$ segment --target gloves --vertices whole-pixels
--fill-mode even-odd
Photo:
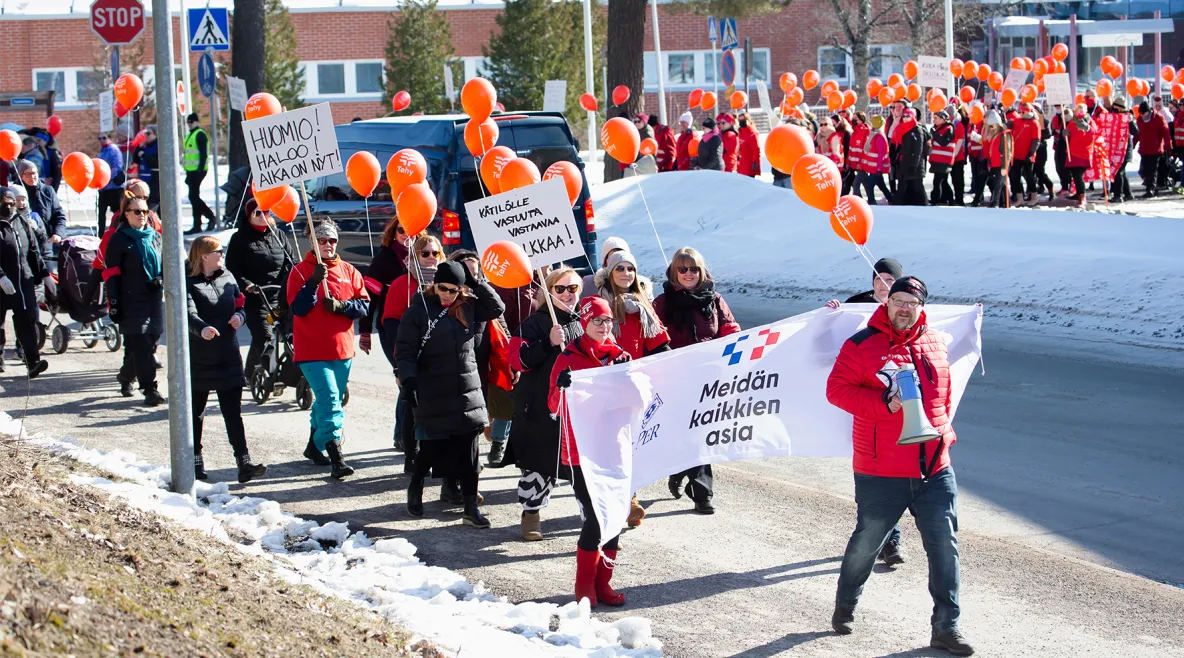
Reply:
[[[43,280],[43,282],[45,289],[49,294],[56,295],[57,293],[57,283],[52,276],[46,275]]]
[[[371,334],[364,334],[359,337],[359,348],[364,352],[368,354],[372,347],[372,343]]]
[[[0,288],[5,294],[13,295],[17,292],[15,286],[7,276],[0,275]]]
[[[155,292],[163,291],[163,279],[160,277],[156,277],[148,282],[149,289]]]
[[[417,389],[417,378],[411,377],[400,382],[400,386],[405,399],[412,408],[418,407]]]
[[[314,268],[306,283],[313,286],[319,285],[323,281],[324,281],[327,275],[327,266],[322,263],[314,266]]]
[[[345,305],[342,301],[329,297],[322,298],[322,304],[326,311],[337,314],[342,314],[345,309]]]
[[[464,285],[471,290],[475,290],[478,283],[478,278],[475,276],[466,264],[464,267],[465,276]]]
[[[877,377],[887,386],[881,395],[883,403],[888,404],[893,398],[900,396],[900,388],[894,375],[898,372],[898,368],[886,369],[877,372]]]
[[[631,361],[632,359],[631,355],[627,352],[623,352],[620,356],[613,360],[612,363],[614,365],[625,363]],[[669,351],[669,347],[667,343],[665,350],[660,348],[654,352],[656,353],[665,351]]]
[[[567,389],[572,384],[571,369],[570,367],[565,369],[557,376],[556,385],[559,389]]]
[[[121,324],[122,319],[120,306],[113,302],[109,302],[109,317],[112,322],[116,324]]]

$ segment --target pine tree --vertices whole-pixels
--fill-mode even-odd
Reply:
[[[444,13],[436,11],[436,0],[407,0],[388,22],[388,39],[386,51],[384,102],[388,107],[394,94],[403,89],[411,95],[411,105],[404,112],[422,111],[427,114],[442,113],[451,109],[445,94],[443,69],[446,64],[453,67],[454,79],[458,89],[463,82],[463,76],[458,75],[453,53],[450,25]]]
[[[266,0],[266,45],[264,69],[264,88],[278,99],[282,106],[290,110],[302,107],[303,103],[301,98],[305,90],[304,69],[300,66],[295,31],[292,25],[288,11],[281,0]]]

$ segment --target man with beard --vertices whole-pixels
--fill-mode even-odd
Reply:
[[[929,561],[929,588],[933,601],[931,647],[945,650],[955,655],[972,655],[973,649],[959,631],[959,551],[957,539],[957,488],[949,451],[956,438],[950,420],[950,375],[946,345],[939,333],[929,329],[924,310],[928,287],[914,276],[896,279],[889,292],[887,304],[877,308],[866,327],[844,343],[827,381],[827,401],[853,415],[853,464],[858,523],[847,545],[838,582],[832,626],[841,636],[853,632],[854,610],[877,557],[906,508],[914,514]],[[893,367],[913,366],[919,383],[921,403],[929,421],[941,436],[935,441],[903,446],[896,444],[904,422],[900,390],[890,372]]]

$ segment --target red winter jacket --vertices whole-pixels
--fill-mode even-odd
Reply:
[[[390,319],[401,320],[409,305],[411,299],[420,291],[420,285],[414,276],[410,273],[406,273],[393,281],[388,289],[385,299],[382,316],[382,320]]]
[[[1011,130],[1013,137],[1013,161],[1025,161],[1034,162],[1040,135],[1040,129],[1035,119],[1016,118],[1013,123]]]
[[[1068,152],[1066,162],[1066,167],[1089,167],[1091,150],[1098,130],[1093,120],[1086,117],[1084,120],[1089,128],[1082,130],[1077,119],[1070,121],[1066,130],[1068,146]]]
[[[890,170],[889,145],[887,137],[879,130],[873,130],[864,145],[864,153],[861,170],[870,174],[888,174]]]
[[[946,346],[940,335],[928,329],[924,311],[910,330],[902,333],[893,327],[884,306],[879,306],[873,314],[866,328],[856,333],[844,343],[828,378],[826,394],[829,402],[854,416],[852,436],[854,452],[853,471],[864,475],[904,478],[922,478],[920,462],[923,458],[929,476],[939,472],[950,465],[949,448],[957,439],[950,422],[950,378]],[[930,422],[941,434],[941,440],[908,446],[896,445],[903,427],[903,412],[891,413],[882,398],[885,386],[876,374],[889,359],[899,365],[914,364],[920,383],[923,408]]]
[[[753,126],[749,125],[739,129],[740,144],[739,149],[738,173],[755,178],[760,175],[761,159],[761,153],[758,138],[758,133]]]
[[[968,141],[965,121],[960,120],[955,123],[955,164],[965,163],[967,157],[967,143]]]
[[[615,337],[615,341],[635,359],[639,359],[653,352],[669,342],[670,338],[664,327],[653,338],[645,338],[638,313],[630,313],[625,316],[625,321],[618,323],[621,331]]]
[[[690,145],[694,138],[694,131],[689,129],[679,133],[676,144],[675,170],[682,171],[687,171],[691,170],[691,156],[689,150]]]
[[[630,361],[630,355],[614,342],[610,341],[602,345],[596,343],[585,334],[571,342],[555,360],[550,377],[550,387],[548,395],[548,406],[551,414],[558,414],[560,410],[561,390],[555,385],[559,374],[569,368],[573,371],[602,367],[617,362]],[[560,457],[562,465],[579,466],[579,454],[569,416],[564,412],[560,440]]]
[[[1138,151],[1140,155],[1159,155],[1170,149],[1172,137],[1171,129],[1164,117],[1159,112],[1152,112],[1149,120],[1144,121],[1141,116],[1138,120]]]
[[[315,296],[315,303],[306,315],[297,315],[297,297],[317,263],[314,255],[310,250],[290,274],[287,283],[287,299],[294,312],[294,322],[293,333],[295,362],[344,360],[354,357],[354,318],[347,315],[329,312],[322,305],[324,285],[317,285]],[[328,272],[325,280],[332,298],[346,302],[361,300],[368,302],[369,298],[359,270],[339,257],[327,263]]]
[[[737,171],[739,155],[739,136],[734,128],[727,130],[721,130],[720,133],[723,149],[723,155],[724,171],[734,173]]]
[[[655,156],[658,171],[663,172],[672,171],[675,165],[676,145],[673,131],[669,126],[659,125],[655,132],[655,140],[657,143],[657,149]]]

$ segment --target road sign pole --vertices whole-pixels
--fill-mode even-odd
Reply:
[[[585,65],[586,92],[594,97],[594,67],[592,53],[592,33],[591,0],[583,0]],[[588,154],[588,165],[596,162],[596,124],[597,114],[593,111],[587,112],[588,136],[587,146]]]
[[[184,103],[187,112],[193,112],[195,107],[192,101],[191,68],[191,62],[189,42],[189,30],[188,13],[185,0],[178,0],[180,16],[180,27],[178,39],[180,43],[180,52],[182,72],[182,79],[184,86]]]
[[[219,109],[216,91],[209,97],[209,102],[212,125],[212,132],[211,136],[212,150],[211,166],[213,170],[214,181],[215,221],[216,224],[221,222],[220,202],[218,193],[219,189],[218,156],[218,121],[217,117]]]
[[[188,347],[187,301],[184,246],[181,223],[181,208],[178,181],[179,166],[178,137],[178,120],[175,112],[172,26],[168,0],[153,0],[152,7],[154,65],[156,85],[157,107],[167,109],[157,112],[159,153],[160,209],[163,227],[163,249],[161,255],[166,306],[169,432],[171,476],[171,491],[193,497],[195,483]]]
[[[664,86],[664,77],[665,67],[663,63],[659,32],[658,0],[650,0],[652,15],[652,25],[656,60],[657,64],[657,71],[659,122],[662,125],[667,125],[665,89]]]
[[[720,68],[720,64],[716,49],[716,44],[713,40],[712,45],[712,57],[714,70],[713,73],[713,91],[718,98],[719,86]]]

